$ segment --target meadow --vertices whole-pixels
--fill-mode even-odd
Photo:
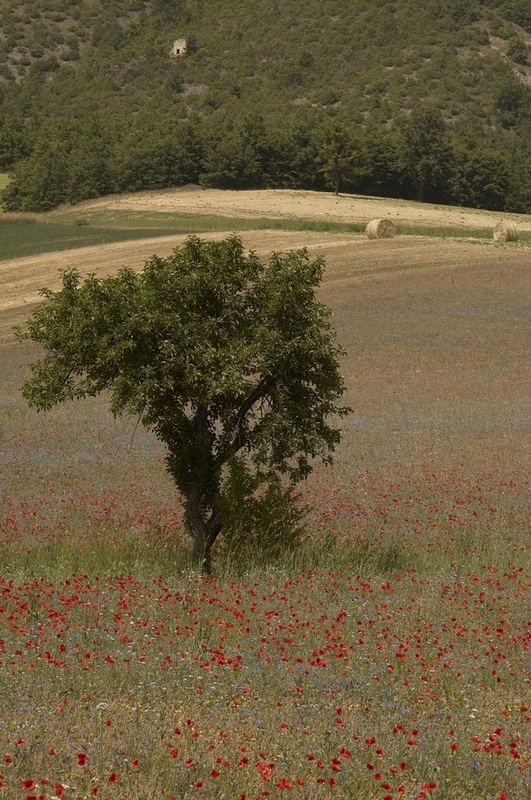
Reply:
[[[529,448],[528,341],[529,248],[419,238],[369,242],[349,232],[248,231],[243,241],[258,252],[307,245],[328,262],[321,297],[332,307],[339,337],[346,351],[343,367],[352,414],[342,422],[343,438],[334,467],[318,470],[301,489],[301,500],[309,504],[304,541],[298,549],[272,560],[268,542],[243,541],[238,552],[221,540],[216,556],[216,578],[205,581],[190,568],[181,506],[163,467],[164,453],[152,434],[126,418],[112,419],[102,398],[65,405],[40,416],[26,408],[18,390],[38,352],[31,344],[15,344],[10,330],[35,303],[34,286],[57,281],[57,268],[70,258],[102,274],[137,253],[136,267],[154,242],[107,245],[35,260],[6,262],[0,276],[8,302],[2,306],[0,413],[2,464],[0,539],[0,796],[4,798],[143,798],[300,798],[525,800],[529,792],[525,731],[531,717],[527,696]],[[160,248],[179,243],[160,238]]]

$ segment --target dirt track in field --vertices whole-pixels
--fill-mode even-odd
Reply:
[[[159,212],[231,216],[245,218],[267,217],[272,218],[299,218],[348,223],[366,222],[374,217],[386,217],[398,223],[413,225],[483,228],[494,227],[500,219],[510,219],[521,230],[531,231],[531,215],[512,214],[454,207],[437,206],[410,201],[352,195],[342,195],[338,197],[331,193],[295,190],[245,190],[237,191],[210,189],[181,189],[177,190],[152,191],[108,197],[88,202],[76,207],[76,213],[82,213],[83,209]]]

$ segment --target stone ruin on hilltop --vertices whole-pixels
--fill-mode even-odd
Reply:
[[[183,56],[187,53],[188,47],[188,42],[186,38],[179,38],[174,41],[174,43],[170,52],[170,57],[177,58]]]

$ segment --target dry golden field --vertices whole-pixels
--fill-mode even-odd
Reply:
[[[151,191],[107,197],[84,203],[75,208],[81,214],[86,210],[113,212],[175,212],[233,217],[300,218],[349,223],[364,222],[376,217],[391,218],[394,222],[415,225],[461,227],[494,227],[501,217],[510,219],[520,230],[531,231],[531,216],[522,214],[502,214],[496,212],[456,207],[433,205],[402,200],[343,194],[338,197],[330,193],[296,190],[251,190],[239,191],[191,188],[177,190]]]

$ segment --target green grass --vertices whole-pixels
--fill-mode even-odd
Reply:
[[[340,223],[302,218],[235,217],[220,215],[210,215],[164,212],[89,210],[85,215],[77,215],[76,222],[91,226],[127,229],[136,229],[140,228],[161,229],[167,233],[188,234],[214,231],[287,230],[329,231],[347,233],[362,233],[365,228],[364,223]],[[73,211],[56,213],[49,216],[55,220],[70,223],[74,221]]]
[[[166,231],[184,234],[214,231],[284,230],[347,233],[365,233],[366,222],[346,223],[296,217],[274,218],[260,217],[246,218],[217,215],[209,215],[166,212],[99,210],[88,210],[88,212],[77,219],[88,225],[100,227],[118,227],[122,229],[147,228],[153,229],[161,228]],[[447,238],[492,240],[492,227],[483,228],[460,226],[436,226],[417,224],[397,223],[398,235]],[[67,212],[52,212],[51,218],[72,223],[74,210]],[[531,243],[531,232],[520,232],[520,241]],[[432,208],[447,208],[455,211],[455,207],[435,206]]]
[[[22,218],[18,220],[0,218],[0,260],[102,244],[160,236],[210,232],[214,231],[281,230],[337,231],[345,233],[360,233],[364,225],[339,224],[307,220],[261,219],[245,219],[214,216],[175,215],[171,214],[145,215],[101,215],[75,221],[64,217],[52,222]]]
[[[139,239],[167,234],[168,230],[156,229],[135,229],[125,230],[109,228],[83,227],[62,223],[40,223],[26,220],[16,221],[0,221],[0,261],[12,258],[34,255],[47,252],[67,250],[92,245]]]

